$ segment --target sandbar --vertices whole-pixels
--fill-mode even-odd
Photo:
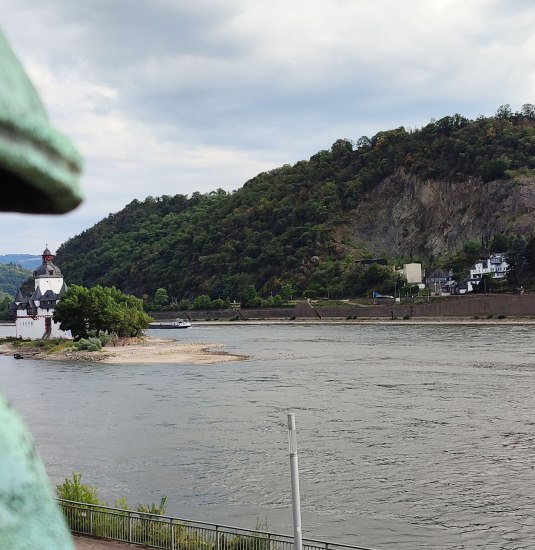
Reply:
[[[75,361],[94,362],[114,364],[163,364],[193,364],[200,365],[224,362],[245,360],[249,356],[228,353],[218,348],[222,348],[223,344],[193,342],[189,343],[177,342],[176,340],[150,337],[146,337],[138,339],[123,340],[115,345],[106,346],[100,351],[93,352],[85,351],[64,350],[53,353],[44,352],[38,347],[20,348],[7,343],[0,346],[0,353],[10,355],[19,352],[24,358],[59,361]]]

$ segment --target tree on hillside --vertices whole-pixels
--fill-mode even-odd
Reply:
[[[529,268],[529,264],[526,257],[527,242],[525,238],[517,235],[512,239],[511,244],[506,256],[510,267],[507,275],[508,281],[515,285],[519,285],[523,284],[524,280],[528,273]]]
[[[78,285],[71,285],[54,310],[53,320],[60,323],[61,330],[70,330],[76,339],[87,338],[90,331],[105,332],[122,337],[130,337],[139,335],[142,330],[148,327],[151,318],[143,310],[142,300],[113,288],[97,286],[89,288]]]
[[[493,237],[490,244],[490,253],[502,253],[508,250],[510,245],[510,239],[506,237],[506,236],[502,234],[498,234]]]
[[[255,289],[254,285],[249,285],[244,291],[241,296],[241,306],[246,308],[249,307],[258,307],[260,304],[260,300]]]
[[[31,275],[31,271],[23,268],[21,266],[12,264],[0,264],[0,291],[7,294],[13,298],[25,280]],[[33,292],[33,285],[32,290]]]
[[[505,200],[518,194],[517,187],[529,189],[535,168],[535,106],[526,104],[520,112],[512,112],[509,105],[500,106],[495,116],[469,120],[457,114],[434,120],[420,129],[408,131],[402,127],[359,138],[355,145],[344,139],[336,140],[329,150],[323,150],[305,160],[258,174],[232,194],[219,190],[212,193],[155,197],[135,201],[59,247],[57,259],[68,279],[90,287],[97,284],[116,287],[137,296],[155,297],[155,307],[160,307],[154,293],[163,288],[174,301],[192,300],[199,295],[236,300],[252,285],[260,299],[281,291],[281,281],[295,288],[294,296],[302,296],[304,291],[317,295],[360,295],[360,269],[345,261],[348,254],[354,260],[381,255],[416,256],[431,262],[431,255],[444,254],[440,262],[450,268],[449,256],[457,256],[456,272],[465,271],[472,262],[487,255],[488,237],[501,230],[509,240],[517,230],[528,236],[534,224],[529,199]],[[447,209],[437,204],[437,212],[416,198],[412,189],[434,189],[432,204],[453,193],[455,205]],[[383,235],[384,214],[378,211],[376,225],[374,211],[390,204],[401,214],[392,218],[392,230]],[[459,254],[462,227],[467,227],[466,240],[484,234],[484,242],[475,241]],[[493,243],[494,252],[505,252],[509,246],[502,238]],[[309,265],[312,257],[319,257],[324,267]],[[406,239],[407,222],[415,228],[414,235]],[[482,181],[500,179],[482,187]],[[459,231],[442,231],[451,225]],[[433,230],[428,229],[431,218]]]

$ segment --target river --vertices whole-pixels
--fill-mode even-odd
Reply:
[[[111,504],[123,495],[130,504],[157,502],[162,494],[168,495],[168,513],[182,517],[248,527],[266,523],[270,531],[291,533],[291,502],[286,413],[296,413],[304,536],[385,549],[515,549],[535,547],[534,491],[535,481],[535,345],[533,325],[300,325],[226,326],[210,324],[164,334],[179,340],[225,343],[226,350],[252,356],[249,360],[208,365],[112,365],[23,360],[0,356],[0,385],[29,424],[53,484],[78,470],[85,481],[100,488],[100,497]]]

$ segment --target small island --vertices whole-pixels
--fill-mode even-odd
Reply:
[[[12,339],[4,339],[0,345],[0,353],[6,355],[16,355],[23,359],[29,359],[65,361],[96,362],[114,364],[193,364],[200,365],[231,361],[238,361],[248,359],[245,355],[231,354],[216,348],[221,348],[222,344],[196,342],[184,343],[169,339],[149,337],[119,339],[97,351],[80,350],[74,349],[72,341],[19,341]]]

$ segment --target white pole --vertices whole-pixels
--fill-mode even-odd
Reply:
[[[302,537],[301,522],[300,499],[298,463],[297,446],[295,420],[295,413],[288,413],[288,429],[289,445],[291,476],[292,500],[294,533],[294,550],[302,550]]]

